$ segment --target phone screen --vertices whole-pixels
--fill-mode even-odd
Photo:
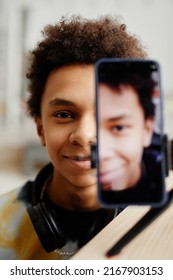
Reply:
[[[166,198],[165,185],[165,160],[163,142],[163,112],[159,65],[156,61],[145,60],[123,59],[102,59],[97,62],[95,67],[96,87],[96,106],[97,140],[97,163],[98,197],[101,204],[108,206],[146,205],[159,206],[163,204]]]

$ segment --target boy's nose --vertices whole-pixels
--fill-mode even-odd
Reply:
[[[106,160],[112,157],[113,155],[113,148],[111,143],[112,143],[111,139],[110,139],[109,135],[106,135],[108,134],[101,130],[100,130],[98,142],[99,144],[99,158],[102,160]]]
[[[83,147],[86,146],[90,146],[94,144],[96,144],[96,129],[95,118],[85,118],[78,123],[73,131],[70,135],[69,139],[70,143],[75,145],[79,145]]]

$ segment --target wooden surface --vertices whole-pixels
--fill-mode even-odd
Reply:
[[[128,243],[118,255],[111,257],[111,259],[145,259],[149,260],[156,259],[173,259],[173,204],[172,202],[168,209],[166,210],[155,220],[139,234],[129,243]],[[72,259],[88,259],[92,260],[97,259],[108,259],[106,256],[106,252],[139,220],[143,217],[143,215],[151,208],[140,206],[129,206],[120,214],[106,227],[96,236],[73,256]],[[170,189],[173,185],[173,173],[170,173],[170,175],[167,179],[167,188]]]

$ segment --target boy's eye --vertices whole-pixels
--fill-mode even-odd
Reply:
[[[120,132],[123,131],[128,127],[124,125],[115,125],[117,126],[113,126],[112,129],[113,133],[115,131],[116,133],[116,131]]]
[[[55,114],[55,117],[62,119],[66,119],[73,118],[73,115],[71,113],[64,111],[60,112],[59,112]]]

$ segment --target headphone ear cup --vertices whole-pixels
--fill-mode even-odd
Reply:
[[[66,240],[64,238],[59,226],[56,223],[50,210],[49,208],[48,210],[46,205],[43,201],[33,206],[30,205],[27,209],[27,211],[31,220],[35,230],[44,248],[47,252],[49,252],[53,251],[58,248],[62,248],[66,244]]]

